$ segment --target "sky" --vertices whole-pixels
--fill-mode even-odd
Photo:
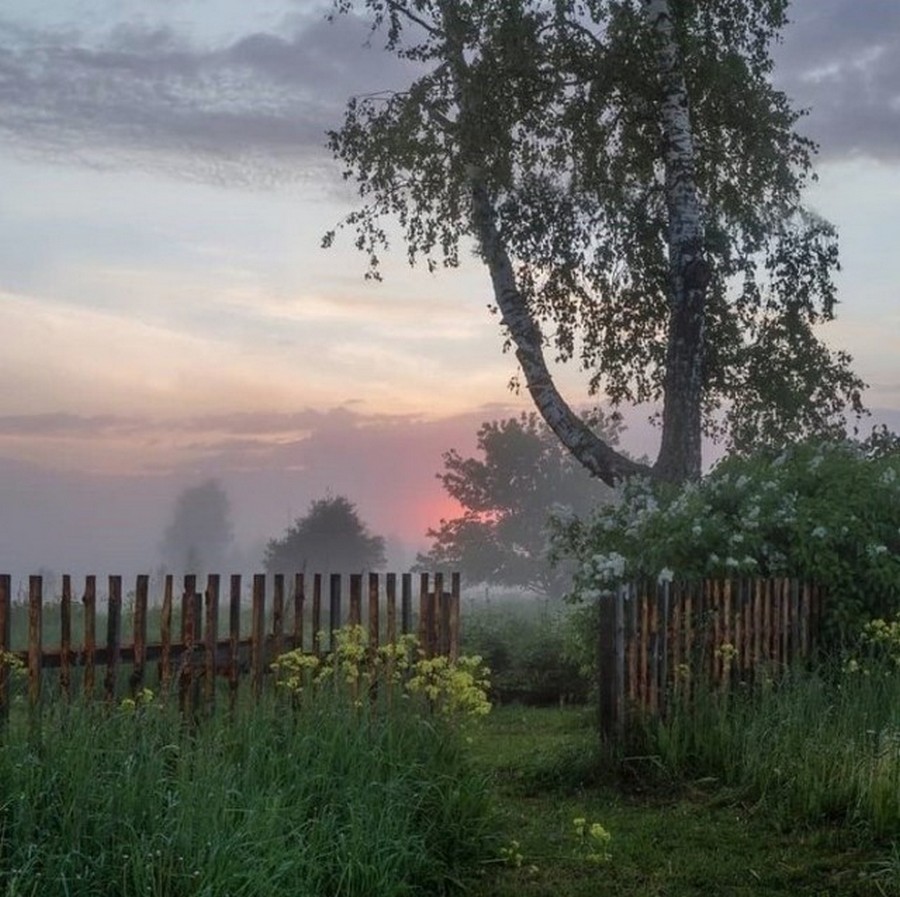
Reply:
[[[425,543],[425,530],[454,511],[435,477],[447,448],[472,452],[479,424],[529,407],[507,388],[516,367],[489,306],[489,279],[475,259],[435,276],[409,267],[402,248],[385,258],[382,283],[363,280],[365,261],[347,237],[323,251],[320,238],[356,205],[325,145],[325,130],[339,125],[346,98],[376,88],[399,88],[409,75],[355,19],[326,22],[327,2],[299,0],[2,0],[0,17],[0,558],[10,571],[49,568],[76,573],[150,569],[159,562],[159,543],[180,490],[215,476],[229,493],[241,562],[256,569],[262,546],[324,494],[346,494],[373,531],[388,536],[394,567],[404,566]],[[802,130],[820,143],[818,177],[807,203],[838,226],[842,250],[838,319],[824,331],[828,344],[852,353],[876,419],[900,428],[900,252],[900,5],[894,0],[794,0],[783,43],[776,48],[775,80],[807,114]],[[638,415],[624,445],[653,455],[655,435]],[[564,390],[576,403],[585,397],[585,377],[567,368],[558,373]]]

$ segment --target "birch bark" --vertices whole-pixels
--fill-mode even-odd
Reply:
[[[653,471],[660,478],[677,482],[699,479],[701,472],[702,409],[706,295],[711,273],[704,252],[705,237],[703,217],[695,176],[695,154],[688,93],[670,7],[668,0],[643,0],[647,18],[658,39],[658,72],[663,90],[662,123],[665,140],[665,185],[668,215],[669,297],[670,312],[664,390],[662,445]]]
[[[452,0],[440,0],[439,6],[447,39],[447,57],[452,69],[458,95],[459,115],[457,126],[462,152],[466,161],[472,205],[472,225],[483,259],[490,273],[494,297],[504,324],[516,348],[516,354],[527,388],[540,415],[561,442],[589,472],[612,487],[629,475],[651,472],[649,468],[619,453],[596,435],[571,408],[556,387],[544,357],[542,333],[517,285],[514,269],[496,224],[496,214],[482,174],[476,136],[485,123],[476,87],[472,84],[462,42],[463,29]]]

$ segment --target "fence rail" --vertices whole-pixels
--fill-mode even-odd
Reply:
[[[809,656],[817,644],[822,608],[822,591],[816,586],[790,579],[778,578],[735,581],[671,582],[628,585],[601,599],[599,629],[599,685],[601,730],[608,736],[621,737],[634,716],[664,716],[672,700],[687,697],[698,687],[726,689],[739,682],[747,682]]]
[[[12,667],[17,661],[25,666],[28,706],[38,707],[44,689],[44,670],[58,670],[58,692],[70,699],[78,690],[88,699],[96,696],[99,675],[103,676],[102,696],[113,702],[126,691],[133,695],[150,682],[149,663],[157,661],[157,683],[162,690],[177,688],[182,703],[215,705],[217,675],[227,676],[230,704],[235,703],[242,678],[249,676],[252,695],[259,696],[272,658],[297,647],[319,656],[330,651],[335,630],[346,624],[365,624],[372,647],[395,642],[401,634],[415,633],[426,656],[459,654],[460,574],[338,574],[252,575],[249,607],[244,599],[244,578],[237,574],[228,577],[227,633],[219,634],[223,577],[211,573],[201,589],[197,575],[185,575],[180,595],[176,596],[174,576],[162,579],[158,601],[151,604],[150,576],[137,575],[134,592],[128,596],[132,641],[123,643],[123,577],[109,575],[106,600],[99,599],[96,575],[84,576],[84,590],[80,600],[83,631],[80,643],[72,634],[78,604],[71,575],[63,575],[59,601],[45,602],[42,576],[30,576],[26,608],[12,604],[10,575],[0,574],[0,719],[9,716]],[[57,646],[45,646],[44,631],[50,612],[58,614],[59,636]],[[14,615],[26,613],[24,648],[13,646],[12,627]],[[106,609],[105,636],[98,642],[98,604]],[[158,640],[148,641],[148,623],[151,615],[158,620]],[[132,667],[123,685],[122,667]],[[271,610],[266,600],[271,580]],[[249,608],[249,630],[244,615]]]

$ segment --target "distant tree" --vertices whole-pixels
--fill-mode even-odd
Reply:
[[[218,481],[211,479],[197,486],[184,489],[177,498],[171,522],[165,530],[160,550],[166,563],[173,571],[196,572],[202,569],[211,570],[224,561],[233,539],[233,530],[228,496]]]
[[[431,549],[417,558],[418,568],[452,568],[460,571],[468,582],[486,582],[528,588],[550,596],[561,594],[568,582],[568,570],[552,568],[547,559],[547,520],[551,510],[565,508],[581,516],[612,497],[612,490],[587,472],[534,412],[515,418],[483,424],[478,432],[478,450],[484,457],[462,457],[455,449],[443,454],[445,472],[438,474],[446,492],[463,506],[464,515],[450,520],[441,519],[439,526],[426,534],[434,540]],[[608,419],[597,413],[588,423],[611,444],[616,444],[621,427],[616,419]]]
[[[306,515],[289,527],[282,538],[269,540],[265,551],[264,564],[267,571],[287,573],[309,570],[323,572],[346,572],[377,569],[386,565],[384,537],[370,534],[365,524],[360,520],[355,505],[342,495],[313,501]]]

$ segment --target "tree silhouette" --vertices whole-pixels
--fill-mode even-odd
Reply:
[[[386,564],[384,538],[370,533],[359,517],[355,505],[342,495],[314,500],[305,516],[296,520],[280,539],[271,539],[267,545],[263,564],[268,572],[290,573],[306,571],[331,572],[354,572],[381,568]]]
[[[233,539],[233,530],[230,515],[230,503],[226,493],[218,481],[211,479],[197,486],[184,489],[177,498],[171,523],[166,528],[161,546],[162,555],[167,565],[177,572],[196,572],[202,569],[212,570],[223,562]]]
[[[438,475],[446,492],[463,506],[463,516],[445,520],[426,534],[434,541],[428,553],[417,556],[417,568],[449,567],[460,570],[468,583],[482,582],[525,587],[549,596],[559,596],[568,585],[570,571],[551,567],[547,559],[547,519],[555,505],[583,515],[612,497],[612,490],[585,471],[534,412],[505,420],[485,423],[479,428],[477,445],[482,457],[463,457],[455,450],[444,453],[444,472]],[[621,424],[598,413],[588,422],[610,445],[617,445]]]

